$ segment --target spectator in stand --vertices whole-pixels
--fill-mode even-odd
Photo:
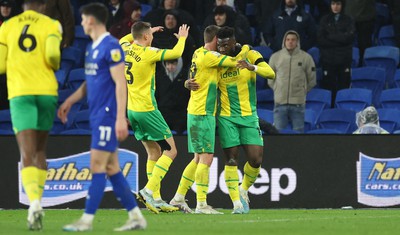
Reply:
[[[357,130],[352,133],[354,134],[389,134],[389,132],[384,129],[380,127],[378,111],[372,106],[370,106],[361,111],[356,114],[356,123],[358,128]]]
[[[107,24],[108,28],[120,21],[124,18],[124,14],[123,3],[124,0],[109,0],[108,2],[109,16]]]
[[[179,16],[179,12],[175,10],[167,10],[164,14],[164,20],[162,26],[164,27],[163,31],[158,33],[154,34],[153,45],[158,48],[163,48],[172,49],[175,44],[176,44],[178,40],[175,35],[179,30],[179,26],[182,25]],[[189,35],[186,40],[185,47],[182,57],[183,61],[183,68],[189,68],[191,64],[192,56],[195,49],[195,42],[193,38]],[[160,66],[160,64],[157,65]]]
[[[400,1],[396,0],[388,0],[388,4],[391,11],[393,23],[393,25],[397,47],[400,47]]]
[[[250,27],[250,25],[246,17],[242,17],[229,6],[225,5],[221,5],[214,8],[213,18],[213,22],[208,22],[209,18],[207,18],[203,26],[205,28],[210,25],[216,25],[220,27],[228,26],[234,28],[236,41],[241,44],[253,44]]]
[[[44,14],[50,17],[57,20],[61,23],[63,31],[61,46],[63,48],[67,47],[72,45],[75,35],[75,25],[74,18],[72,10],[72,6],[69,0],[47,0]]]
[[[350,87],[351,79],[352,49],[355,36],[355,29],[354,22],[351,17],[343,13],[345,8],[345,0],[331,0],[331,13],[325,16],[321,19],[317,36],[318,43],[320,50],[320,57],[323,73],[323,77],[321,83],[322,88],[330,90],[332,93],[332,108],[336,97],[337,90],[345,89]]]
[[[12,0],[1,0],[0,3],[0,26],[6,20],[14,16],[15,14],[14,7],[15,9],[15,2]]]
[[[281,0],[267,0],[269,1],[261,0],[254,0],[255,8],[256,20],[258,25],[260,29],[264,29],[268,20],[279,7],[281,2]]]
[[[276,77],[274,80],[268,80],[268,85],[274,90],[274,100],[275,104],[274,109],[274,126],[280,131],[286,128],[291,121],[292,129],[301,133],[304,132],[304,123],[306,96],[309,91],[316,85],[316,71],[315,64],[311,56],[300,48],[300,35],[294,31],[290,30],[283,36],[282,49],[272,55],[269,61],[271,68],[275,71]]]
[[[109,31],[111,35],[119,39],[128,34],[131,32],[131,26],[136,22],[140,20],[141,16],[141,7],[140,3],[134,0],[125,0],[122,8],[124,13],[124,17],[118,22],[117,22],[111,26]]]
[[[317,28],[315,22],[313,18],[310,14],[305,12],[302,8],[297,2],[297,0],[282,0],[281,7],[276,10],[273,15],[268,21],[263,31],[264,39],[269,46],[275,51],[281,50],[282,40],[285,34],[289,30],[293,30],[297,32],[300,36],[302,43],[302,48],[306,51],[312,47],[316,45],[316,34]]]
[[[160,69],[156,78],[156,91],[155,95],[159,109],[171,130],[174,130],[181,133],[187,129],[187,112],[186,110],[190,96],[190,92],[183,86],[187,78],[188,69],[183,67],[183,61],[181,57],[179,59],[163,61],[162,63],[163,69]]]
[[[182,24],[187,24],[190,28],[190,34],[195,41],[196,45],[195,46],[196,48],[202,46],[202,36],[198,28],[192,15],[186,11],[179,8],[180,0],[161,0],[159,7],[147,13],[143,20],[143,21],[151,23],[152,26],[162,25],[164,20],[164,14],[166,10],[175,10],[178,12],[180,20],[181,20]]]
[[[357,35],[357,43],[360,53],[360,59],[359,66],[362,66],[363,58],[364,53],[365,49],[372,46],[372,36],[374,31],[376,19],[376,0],[351,0],[346,3],[345,13],[353,18],[355,22],[355,26]]]
[[[309,12],[313,17],[316,22],[319,22],[321,18],[330,12],[330,0],[303,0],[304,5],[309,5]]]
[[[197,26],[198,25],[202,25],[207,15],[212,12],[212,10],[214,6],[214,0],[194,0],[190,1],[181,1],[180,4],[180,8],[188,12],[194,17]]]

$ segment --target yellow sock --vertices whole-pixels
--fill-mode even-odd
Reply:
[[[210,168],[208,165],[201,163],[199,163],[196,169],[195,174],[196,190],[196,194],[197,202],[206,202],[208,190],[209,182],[209,172]]]
[[[226,164],[225,169],[225,180],[229,193],[230,197],[232,201],[236,201],[240,200],[238,187],[239,183],[239,178],[237,170],[238,169],[237,166],[227,166]]]
[[[254,183],[259,175],[260,169],[261,166],[257,168],[253,168],[247,161],[244,167],[244,176],[243,181],[241,185],[242,188],[247,191]]]
[[[195,161],[191,161],[186,167],[183,172],[177,191],[178,194],[185,196],[187,192],[193,184],[195,181],[196,169],[198,165]]]
[[[26,167],[21,170],[22,179],[22,183],[26,194],[27,194],[29,201],[31,202],[35,200],[40,200],[39,189],[39,181],[38,170],[36,167],[31,166],[27,167]]]
[[[172,162],[172,159],[165,155],[162,155],[158,160],[156,163],[154,168],[152,172],[152,176],[147,183],[145,187],[146,188],[150,190],[154,193],[155,192],[160,189],[160,184],[166,173],[167,173]]]
[[[47,172],[46,170],[38,169],[38,181],[39,193],[39,197],[41,200],[43,195],[44,189],[44,188],[47,176]]]
[[[156,163],[156,161],[150,160],[149,159],[147,160],[146,169],[148,179],[149,181],[152,175],[152,172]],[[158,189],[153,192],[153,198],[156,199],[161,199],[160,189],[160,185],[158,188]]]

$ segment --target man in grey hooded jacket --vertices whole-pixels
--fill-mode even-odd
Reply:
[[[273,54],[270,59],[269,64],[276,74],[276,79],[272,80],[268,80],[268,84],[274,91],[274,126],[279,130],[286,129],[290,121],[294,130],[301,133],[304,132],[304,120],[306,97],[307,93],[316,85],[316,71],[315,64],[311,56],[300,49],[300,36],[296,31],[290,30],[285,33],[282,45],[282,49]]]

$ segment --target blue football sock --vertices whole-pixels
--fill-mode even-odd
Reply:
[[[104,194],[104,190],[106,185],[106,174],[104,173],[94,173],[92,176],[92,181],[88,191],[88,194],[86,199],[85,208],[85,213],[90,214],[95,214],[96,211],[100,205],[102,199]]]
[[[110,180],[113,187],[114,194],[115,194],[117,198],[126,209],[128,211],[129,211],[136,207],[137,205],[136,199],[135,199],[128,183],[121,172],[118,172],[118,173],[112,176],[110,176]]]

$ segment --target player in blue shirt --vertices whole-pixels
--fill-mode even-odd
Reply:
[[[88,45],[85,54],[85,67],[86,81],[59,107],[58,116],[65,124],[69,110],[73,105],[87,94],[88,102],[90,109],[90,122],[92,130],[91,153],[91,162],[90,167],[92,175],[92,181],[88,191],[85,207],[85,212],[77,222],[62,227],[66,231],[91,231],[95,212],[98,208],[104,193],[107,177],[110,179],[115,194],[127,210],[129,218],[125,225],[114,230],[120,231],[144,229],[147,225],[128,184],[121,172],[118,160],[118,141],[122,141],[128,137],[128,131],[126,117],[126,110],[127,90],[124,72],[124,61],[123,52],[117,40],[106,31],[108,12],[104,5],[97,3],[92,3],[81,8],[82,20],[82,25],[86,34],[92,38],[93,42]]]

